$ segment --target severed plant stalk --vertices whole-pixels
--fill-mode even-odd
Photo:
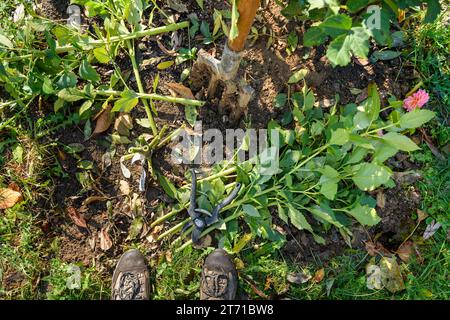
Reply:
[[[206,103],[203,101],[177,97],[167,96],[157,94],[153,93],[136,93],[137,97],[143,99],[148,99],[180,104],[185,105],[198,106],[202,106]],[[122,91],[112,90],[95,90],[96,95],[109,96],[120,96],[122,93]]]
[[[153,28],[147,30],[139,31],[132,32],[128,34],[113,36],[108,39],[109,43],[122,41],[131,40],[148,36],[152,36],[185,28],[189,26],[189,21],[183,21],[183,22],[171,24],[164,26]],[[103,46],[107,44],[104,40],[92,40],[83,42],[83,46],[68,45],[62,46],[57,46],[54,51],[58,54],[66,53],[80,49],[88,51],[88,50],[92,50],[93,47],[99,47]],[[40,56],[44,56],[46,53],[46,51],[40,50],[30,50],[32,53],[8,58],[7,57],[1,59],[12,62],[31,58],[36,55]],[[9,51],[10,53],[11,49],[6,47],[0,47],[0,49],[4,49]]]

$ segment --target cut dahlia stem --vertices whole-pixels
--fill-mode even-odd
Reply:
[[[144,94],[145,92],[142,84],[140,75],[139,71],[139,67],[137,63],[135,55],[134,40],[126,40],[126,42],[129,52],[129,54],[132,65],[133,70],[138,88],[140,94]],[[158,134],[158,130],[155,123],[150,107],[147,100],[143,99],[141,99],[142,102],[144,106],[152,133],[156,136]]]
[[[136,94],[138,98],[145,99],[150,99],[154,100],[180,104],[185,105],[198,106],[202,106],[206,103],[204,101],[196,100],[189,99],[176,97],[168,96],[161,95],[153,93],[141,93],[137,92]],[[94,91],[97,95],[108,96],[120,96],[122,93],[122,91],[112,90],[96,90]]]
[[[147,36],[151,36],[186,28],[189,26],[189,22],[187,21],[171,24],[164,26],[149,29],[141,31],[132,32],[128,34],[121,35],[110,37],[107,42],[102,40],[93,40],[83,43],[86,47],[70,45],[61,46],[57,46],[55,49],[56,53],[59,54],[70,52],[79,49],[85,50],[87,51],[92,49],[92,47],[100,47],[108,43],[128,40],[140,38]],[[29,58],[31,58],[35,55],[45,55],[47,51],[43,50],[33,50],[31,54],[24,55],[7,58],[3,58],[9,61],[17,61]]]

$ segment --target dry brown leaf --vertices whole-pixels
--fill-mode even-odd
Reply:
[[[271,277],[267,277],[265,282],[264,289],[265,291],[269,290],[273,282],[273,279]]]
[[[323,279],[325,275],[325,273],[324,268],[320,268],[322,269],[317,270],[313,278],[313,281],[317,283],[321,282]]]
[[[130,193],[130,187],[127,181],[123,180],[120,180],[119,183],[119,188],[120,192],[124,195],[129,195]]]
[[[82,227],[87,229],[87,225],[85,220],[83,216],[79,214],[79,212],[73,207],[68,207],[67,210],[67,212],[69,216],[77,226]]]
[[[161,40],[157,39],[157,43],[159,48],[166,54],[170,56],[175,56],[177,55],[176,51],[172,50],[168,50],[160,41]]]
[[[172,252],[169,250],[165,252],[165,257],[167,262],[170,263],[172,262],[173,258]]]
[[[426,219],[428,216],[429,215],[425,212],[419,209],[417,209],[417,213],[418,217],[417,223],[419,223]]]
[[[353,57],[354,62],[361,66],[367,66],[369,63],[369,59],[365,58],[363,58]]]
[[[376,201],[379,208],[383,208],[385,207],[386,199],[384,194],[382,190],[379,190],[377,193]]]
[[[83,201],[82,205],[85,206],[86,206],[94,202],[100,201],[104,201],[108,199],[107,197],[103,196],[90,196]]]
[[[8,184],[8,188],[17,192],[21,192],[20,188],[18,184],[14,182],[12,182]]]
[[[166,85],[173,96],[189,99],[191,99],[195,100],[195,98],[191,90],[192,89],[190,89],[182,84],[178,83],[167,83]]]
[[[12,207],[17,203],[23,199],[22,194],[19,192],[15,190],[8,188],[0,188],[0,209],[4,209]]]
[[[108,105],[100,114],[97,119],[95,128],[93,134],[99,134],[105,132],[109,128],[111,124],[113,119],[113,115],[111,112],[112,106]]]
[[[402,261],[407,262],[409,261],[410,257],[413,253],[413,242],[411,241],[407,241],[401,245],[397,250],[397,254]]]
[[[374,242],[370,240],[366,242],[365,243],[365,248],[369,255],[371,256],[375,256],[376,254],[380,253],[383,255],[389,255],[392,253],[384,247],[381,243],[377,241]]]
[[[369,255],[371,256],[375,256],[376,254],[377,253],[375,244],[371,241],[367,241],[365,244],[365,248]]]
[[[88,239],[88,242],[92,251],[94,251],[96,246],[95,236],[94,235]]]
[[[114,127],[115,130],[119,130],[120,129],[120,125],[122,125],[126,128],[128,129],[132,129],[133,128],[133,124],[131,116],[128,114],[122,114],[116,119]]]
[[[61,150],[58,149],[58,156],[61,161],[65,161],[67,158],[66,154]]]
[[[113,243],[112,242],[108,233],[108,230],[104,228],[103,227],[99,233],[100,242],[100,246],[101,250],[105,251],[109,250],[112,246]]]
[[[129,130],[133,128],[133,125],[131,116],[127,114],[121,114],[116,120],[115,119],[114,128],[120,135],[125,136],[129,136],[130,134]]]

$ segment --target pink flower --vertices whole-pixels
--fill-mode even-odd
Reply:
[[[409,112],[417,108],[420,108],[429,101],[429,96],[427,92],[421,89],[415,93],[407,97],[403,102],[403,107]]]
[[[377,133],[378,136],[381,137],[384,135],[383,130],[378,130]]]

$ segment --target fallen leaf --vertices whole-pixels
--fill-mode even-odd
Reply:
[[[112,247],[112,241],[109,236],[108,231],[108,230],[104,228],[103,227],[99,233],[100,242],[100,246],[101,250],[106,251]]]
[[[425,212],[419,209],[417,209],[417,214],[418,216],[417,223],[419,223],[426,219],[428,216],[429,215]]]
[[[192,89],[190,89],[182,84],[178,83],[167,83],[166,85],[173,96],[178,97],[195,100],[195,98],[191,90]]]
[[[323,279],[325,275],[325,273],[324,268],[320,268],[322,269],[317,270],[314,276],[313,281],[317,283],[321,282]]]
[[[85,206],[86,206],[94,202],[100,201],[104,201],[108,199],[107,197],[103,196],[90,196],[83,201],[82,205]]]
[[[129,195],[130,193],[130,187],[127,181],[121,180],[119,182],[119,189],[123,195]]]
[[[356,63],[360,65],[361,66],[365,66],[369,64],[369,59],[365,58],[352,57],[355,62]]]
[[[109,128],[111,124],[113,119],[113,115],[111,112],[112,106],[108,105],[101,113],[98,117],[97,119],[95,128],[93,134],[99,134],[105,132]]]
[[[111,153],[109,152],[107,152],[102,155],[102,171],[106,170],[110,165],[111,167],[112,162],[111,157]]]
[[[382,283],[386,289],[393,293],[404,290],[405,288],[404,282],[401,273],[400,268],[397,262],[395,257],[390,258],[388,257],[382,257],[380,261],[381,279]]]
[[[73,207],[68,207],[67,210],[67,212],[69,216],[77,226],[82,227],[87,229],[88,228],[85,220],[83,216],[79,214],[79,212]]]
[[[58,156],[61,161],[65,161],[67,158],[66,154],[61,150],[58,149]]]
[[[88,239],[88,242],[92,251],[94,251],[96,246],[95,235],[94,235]]]
[[[301,272],[303,273],[292,273],[287,275],[287,281],[294,284],[302,284],[307,282],[311,279],[311,275],[309,273],[305,273]]]
[[[176,51],[172,50],[169,50],[161,43],[159,39],[157,39],[157,44],[160,49],[166,54],[170,56],[174,56],[177,55]]]
[[[0,188],[0,209],[4,209],[13,207],[15,204],[22,200],[23,200],[22,194],[19,192],[15,190],[8,188]]]
[[[114,128],[119,134],[120,135],[125,136],[129,136],[130,132],[128,131],[133,128],[132,117],[128,114],[121,114],[115,121]]]
[[[264,290],[268,291],[266,290],[269,290],[273,282],[273,281],[272,277],[267,277],[265,282],[264,289]]]
[[[167,0],[167,5],[172,9],[176,11],[181,13],[185,12],[189,12],[188,11],[186,4],[184,4],[183,5],[182,0]]]
[[[441,224],[437,222],[436,223],[434,219],[429,225],[427,225],[426,229],[423,235],[423,239],[426,240],[432,237],[435,233],[441,226]]]
[[[374,242],[370,240],[366,242],[365,243],[365,248],[368,253],[370,256],[374,256],[379,253],[386,254],[390,254],[389,250],[386,249],[382,244],[377,241]]]
[[[123,155],[120,159],[120,166],[122,173],[123,174],[125,178],[129,178],[131,177],[131,173],[129,169],[124,165],[123,160],[124,162],[124,158]]]
[[[382,289],[381,272],[381,271],[380,267],[374,264],[367,264],[366,267],[366,285],[368,289],[373,290],[378,290]]]
[[[172,252],[169,250],[165,252],[165,257],[167,262],[170,263],[171,263],[173,259]]]
[[[151,230],[150,235],[149,233],[146,237],[146,239],[149,243],[153,243],[156,242],[157,239],[160,232],[163,228],[163,226],[161,225],[157,225]]]
[[[365,244],[365,248],[368,253],[370,256],[374,256],[376,255],[375,244],[371,241],[367,241]]]
[[[8,188],[17,192],[21,192],[20,188],[18,184],[14,182],[12,182],[8,184]]]
[[[383,208],[385,207],[386,199],[384,194],[382,190],[379,190],[377,193],[376,201],[379,208]]]
[[[410,257],[413,253],[413,242],[411,241],[407,241],[401,245],[397,250],[396,252],[399,257],[402,261],[407,262],[409,261]]]

